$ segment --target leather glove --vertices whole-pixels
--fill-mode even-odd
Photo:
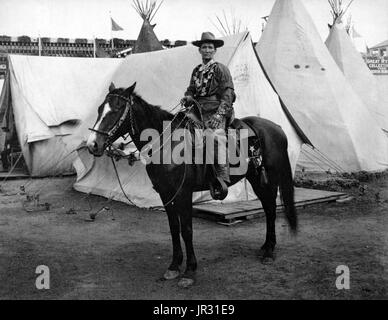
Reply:
[[[233,111],[233,107],[229,106],[228,105],[225,101],[221,101],[220,105],[217,112],[219,114],[226,117],[230,117],[231,116]]]
[[[208,122],[208,127],[211,129],[216,130],[214,129],[219,129],[224,117],[221,115],[217,113],[213,115]]]
[[[188,106],[194,103],[194,100],[192,96],[187,95],[183,97],[180,102],[181,104],[187,107]]]

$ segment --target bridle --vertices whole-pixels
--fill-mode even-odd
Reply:
[[[116,139],[114,138],[116,134],[121,127],[124,122],[129,114],[130,116],[131,136],[135,134],[135,126],[136,126],[134,117],[133,116],[133,108],[132,108],[134,103],[132,97],[128,98],[124,96],[117,94],[108,94],[107,97],[117,97],[121,99],[126,101],[126,104],[124,112],[114,125],[109,131],[104,131],[92,128],[89,128],[89,130],[108,137],[104,144],[104,149],[105,149],[111,146],[112,144]]]

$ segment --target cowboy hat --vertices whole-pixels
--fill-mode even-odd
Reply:
[[[213,43],[215,47],[216,48],[221,47],[224,45],[224,41],[219,39],[216,39],[213,33],[209,32],[203,32],[201,38],[201,40],[193,41],[192,43],[194,46],[201,47],[203,43]]]

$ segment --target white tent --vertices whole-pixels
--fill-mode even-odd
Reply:
[[[95,59],[73,58],[45,57],[17,55],[9,55],[9,75],[3,89],[11,91],[11,103],[7,98],[2,101],[1,110],[12,111],[20,144],[30,175],[35,176],[43,176],[74,172],[72,165],[76,152],[72,152],[84,138],[83,136],[75,137],[73,134],[79,125],[96,105],[103,95],[106,83],[119,64],[118,59]]]
[[[351,87],[338,67],[321,39],[312,19],[300,0],[277,0],[269,17],[267,24],[256,48],[259,55],[273,85],[298,124],[308,137],[315,147],[315,151],[305,149],[297,163],[307,170],[321,170],[336,169],[346,171],[356,171],[365,170],[370,171],[386,169],[388,164],[388,141],[368,109]]]
[[[282,109],[277,96],[264,76],[256,57],[250,36],[247,32],[226,38],[224,47],[218,49],[216,60],[228,65],[231,71],[236,89],[237,99],[235,106],[236,116],[258,115],[271,120],[281,125],[288,136],[289,144],[289,153],[293,169],[296,164],[302,142]],[[200,56],[196,47],[190,45],[163,51],[132,55],[128,56],[119,67],[111,79],[117,87],[126,87],[137,81],[136,91],[148,102],[170,109],[177,104],[187,87],[192,70],[200,61]],[[84,149],[79,151],[79,157],[75,162],[78,178],[74,186],[76,190],[100,195],[122,201],[127,202],[121,190],[110,159],[105,156],[98,158],[94,158]],[[120,179],[126,192],[134,203],[142,207],[151,207],[161,205],[159,197],[153,189],[142,163],[138,162],[131,168],[126,161],[118,161],[117,165]],[[246,183],[242,181],[230,189],[228,197],[224,201],[241,200],[254,197],[250,187],[245,188]],[[208,192],[195,194],[195,201],[210,199]],[[96,119],[97,103],[90,118],[85,124],[90,126]],[[108,93],[108,85],[103,92]]]
[[[376,77],[371,72],[367,66],[361,55],[356,49],[353,44],[342,23],[334,23],[330,31],[330,33],[325,43],[335,61],[344,74],[346,78],[356,92],[374,117],[380,126],[388,132],[388,98],[385,102],[381,96]]]
[[[385,107],[387,111],[388,109],[388,101],[387,103],[388,98],[387,94],[388,90],[388,75],[374,75],[377,82],[378,87],[380,92],[380,96],[382,96],[385,102]]]

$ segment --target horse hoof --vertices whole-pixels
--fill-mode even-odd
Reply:
[[[268,257],[263,257],[262,259],[262,263],[265,265],[270,265],[274,263],[274,258],[272,257],[266,256]]]
[[[165,276],[163,276],[165,280],[172,280],[178,278],[180,274],[180,272],[176,270],[167,270],[164,275]]]
[[[194,279],[188,278],[183,278],[179,280],[178,285],[181,288],[187,288],[191,287],[194,283]]]

